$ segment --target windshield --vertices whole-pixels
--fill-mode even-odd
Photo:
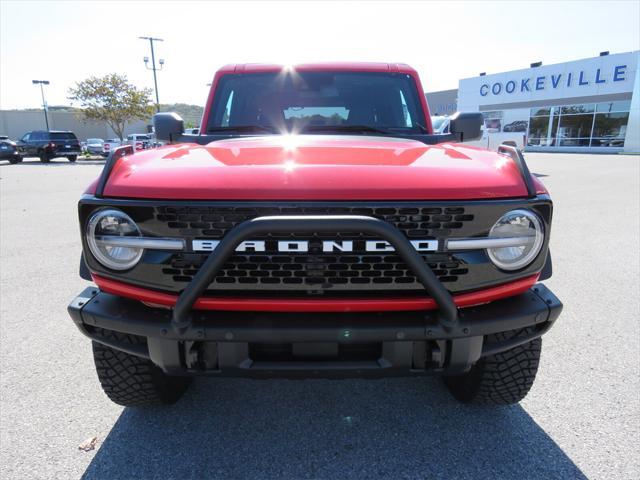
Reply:
[[[104,143],[105,142],[101,139],[97,138],[89,138],[88,140],[87,138],[87,143],[94,144]]]
[[[49,135],[51,140],[76,140],[76,135],[70,132],[50,132]]]
[[[215,100],[208,123],[208,132],[240,130],[247,131],[254,127],[256,131],[267,133],[292,132],[328,132],[334,131],[389,133],[424,133],[424,115],[415,84],[411,76],[406,74],[375,72],[295,72],[291,73],[264,73],[223,75],[217,86]]]

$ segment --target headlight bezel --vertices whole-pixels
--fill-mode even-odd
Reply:
[[[101,246],[97,238],[96,231],[100,221],[107,216],[117,217],[133,226],[136,235],[123,235],[121,236],[142,237],[142,233],[139,227],[133,219],[123,211],[113,208],[103,208],[92,213],[88,220],[85,235],[86,241],[89,249],[94,258],[103,266],[114,271],[122,271],[129,270],[137,265],[140,261],[144,253],[144,248],[126,247],[110,247],[117,249],[121,252],[125,250],[131,250],[136,253],[124,261],[116,259],[104,251],[105,249],[108,253],[108,247]]]
[[[504,213],[494,224],[489,231],[489,237],[494,238],[500,238],[502,235],[495,235],[496,228],[502,227],[504,219],[510,216],[524,216],[530,221],[534,228],[532,247],[516,260],[511,262],[506,262],[498,257],[497,252],[513,247],[497,247],[485,249],[486,254],[494,265],[499,269],[510,272],[523,269],[532,264],[541,252],[545,242],[545,224],[538,214],[533,211],[523,208],[519,208]]]

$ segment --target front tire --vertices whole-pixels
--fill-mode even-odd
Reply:
[[[542,338],[537,338],[525,344],[503,352],[481,358],[466,374],[444,377],[445,384],[456,399],[464,403],[471,403],[487,405],[505,405],[514,404],[520,401],[526,396],[533,384],[538,369],[541,352]],[[506,340],[515,336],[522,332],[527,333],[527,329],[523,331],[507,332],[487,336],[488,342],[497,342]]]
[[[73,156],[68,156],[67,158],[69,162],[74,163],[72,162],[76,162],[77,158],[77,155],[71,155]]]
[[[20,157],[15,157],[10,159],[9,160],[10,164],[16,164],[22,162],[22,158]]]
[[[173,404],[179,399],[189,386],[191,379],[187,377],[175,377],[167,375],[158,367],[149,360],[116,350],[94,341],[92,343],[95,366],[103,391],[113,402],[126,407],[143,406],[155,404]],[[116,341],[137,344],[144,343],[144,338],[110,331],[102,330],[99,332],[106,338]]]

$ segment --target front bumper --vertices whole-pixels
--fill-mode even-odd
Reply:
[[[105,152],[103,149],[99,148],[87,148],[87,152],[92,155],[108,155],[108,152]]]
[[[54,157],[78,156],[82,153],[78,150],[58,150],[50,152],[52,153],[49,154]]]
[[[510,349],[539,337],[549,330],[562,311],[562,303],[541,283],[524,293],[513,297],[459,310],[458,319],[454,326],[443,325],[437,313],[424,311],[363,313],[293,313],[194,311],[193,320],[183,329],[173,328],[172,310],[148,307],[139,302],[105,293],[96,288],[86,288],[68,307],[69,314],[81,332],[93,340],[134,355],[148,358],[169,374],[204,374],[265,377],[359,377],[437,373],[454,374],[466,371],[483,356]],[[115,342],[112,335],[104,335],[104,329],[146,338],[146,343]],[[498,342],[487,336],[501,332],[514,332]]]
[[[20,153],[16,150],[12,150],[6,149],[8,150],[0,150],[0,159],[5,160],[20,159],[21,157]]]

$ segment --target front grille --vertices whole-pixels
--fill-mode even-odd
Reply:
[[[181,236],[218,239],[223,237],[227,231],[242,222],[259,216],[280,215],[357,215],[372,216],[393,224],[410,238],[434,238],[450,236],[455,231],[463,228],[466,223],[473,221],[474,216],[466,213],[463,207],[346,207],[330,207],[281,206],[283,207],[160,207],[155,208],[154,216],[157,221],[165,223],[168,229]],[[323,235],[327,238],[338,238],[360,236],[356,232],[349,234],[339,233]],[[295,232],[291,234],[270,235],[274,238],[296,237]]]
[[[176,294],[184,290],[210,253],[192,250],[192,240],[220,240],[234,227],[246,220],[265,216],[317,215],[361,215],[374,217],[392,224],[411,240],[438,239],[441,248],[447,238],[485,237],[496,220],[507,211],[518,208],[533,208],[546,220],[552,215],[549,202],[544,199],[535,201],[518,199],[456,202],[419,201],[349,202],[292,202],[168,201],[164,202],[141,200],[121,201],[110,199],[103,202],[89,201],[81,204],[81,221],[85,226],[95,208],[106,205],[121,209],[136,221],[144,236],[181,238],[185,240],[186,250],[179,252],[147,251],[137,266],[125,272],[116,272],[106,269],[88,254],[87,260],[92,271],[139,286]],[[339,232],[313,235],[293,231],[289,233],[258,236],[249,240],[264,240],[265,252],[236,252],[226,263],[208,288],[207,296],[228,296],[277,297],[285,291],[288,297],[303,297],[311,295],[346,298],[353,296],[383,298],[387,293],[391,296],[418,296],[424,294],[424,288],[395,252],[367,252],[363,247],[367,240],[380,240],[357,232]],[[425,261],[447,289],[453,293],[475,290],[529,275],[542,267],[543,257],[518,273],[497,270],[482,250],[450,252],[420,252]],[[308,252],[278,252],[277,241],[288,240],[308,240]],[[323,252],[322,245],[323,240],[353,241],[353,252]]]
[[[364,255],[342,254],[313,254],[303,255],[297,254],[281,255],[247,254],[240,255],[236,254],[224,266],[220,273],[211,284],[210,289],[246,289],[265,288],[303,290],[315,289],[350,290],[364,289],[389,290],[418,290],[423,288],[417,279],[396,254],[370,254]],[[161,269],[163,274],[170,275],[173,281],[179,283],[189,283],[207,257],[203,254],[179,254],[172,258],[170,267]],[[466,274],[469,270],[451,256],[443,254],[422,255],[434,273],[444,283],[456,282],[460,276]]]
[[[358,232],[340,232],[314,235],[292,232],[255,238],[271,243],[283,239],[306,239],[310,241],[308,254],[272,254],[258,253],[236,254],[226,263],[218,276],[210,285],[209,290],[288,290],[318,293],[323,291],[418,290],[423,288],[417,279],[396,254],[342,252],[322,253],[321,239],[334,239],[359,241],[370,237]],[[261,216],[278,215],[362,215],[375,217],[393,224],[410,239],[428,239],[448,237],[472,223],[474,216],[465,212],[465,208],[458,206],[439,207],[435,206],[395,207],[386,205],[377,207],[290,206],[267,207],[158,207],[154,208],[154,219],[168,230],[167,235],[203,239],[220,239],[232,228],[244,221]],[[207,254],[187,253],[173,256],[169,266],[162,268],[162,273],[178,284],[185,285],[190,282],[206,258]],[[454,283],[469,270],[451,255],[430,254],[422,256],[443,283]]]

